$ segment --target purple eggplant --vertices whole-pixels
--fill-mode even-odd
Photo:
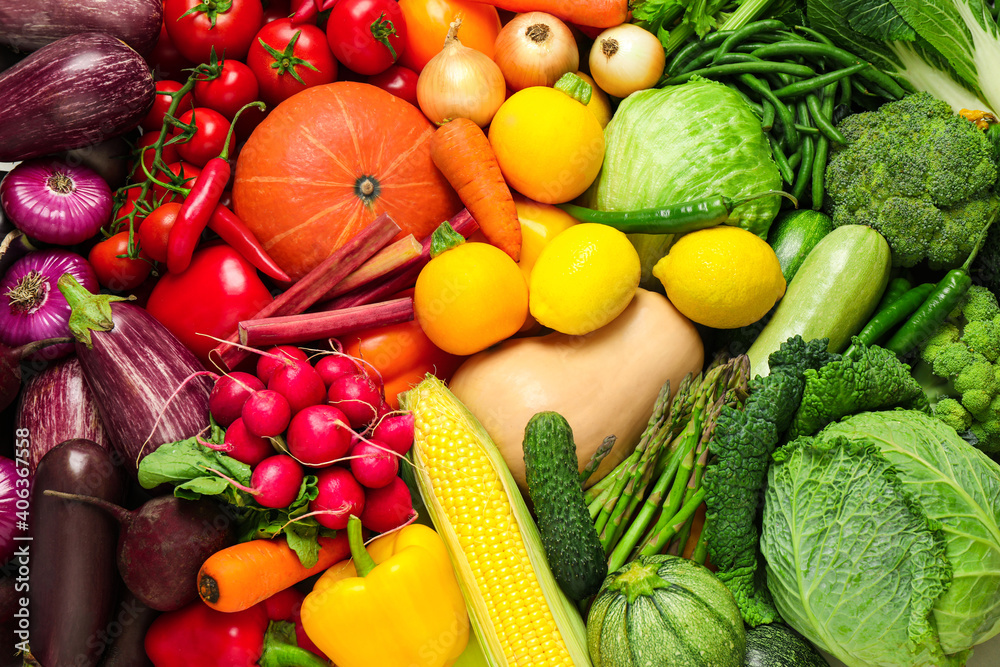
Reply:
[[[97,405],[92,392],[86,382],[80,361],[74,356],[48,366],[25,382],[16,413],[16,428],[28,430],[31,434],[28,463],[29,471],[33,474],[38,463],[47,451],[64,441],[79,438],[90,440],[107,449],[111,448],[108,436],[101,422]]]
[[[139,54],[123,42],[106,34],[90,32],[72,35],[43,47],[12,67],[0,73],[0,96],[4,109],[0,130],[0,161],[10,162],[100,143],[136,127],[151,105],[155,92],[154,82],[148,66]]]
[[[102,421],[113,447],[123,458],[126,469],[135,477],[141,459],[163,444],[193,437],[209,425],[208,398],[213,384],[198,359],[172,334],[146,311],[116,296],[91,294],[67,273],[57,283],[72,309],[70,329],[76,340],[76,352],[86,379],[94,395]]]
[[[66,338],[52,338],[30,343],[14,348],[0,343],[0,410],[3,410],[11,404],[17,396],[20,390],[22,373],[21,368],[21,362],[39,350],[49,345],[62,344],[70,340]]]
[[[26,2],[22,0],[0,0],[0,41],[19,51],[32,51],[65,37],[82,32],[101,32],[118,38],[143,55],[152,50],[158,39],[162,17],[162,0],[49,0],[45,2]]]
[[[107,628],[117,599],[116,547],[118,527],[114,519],[98,508],[45,495],[46,490],[86,494],[118,503],[123,493],[124,477],[106,450],[87,440],[75,440],[60,444],[43,457],[34,476],[31,498],[31,516],[30,569],[29,615],[31,620],[30,635],[32,654],[43,667],[70,665],[93,667],[106,647],[94,638]]]
[[[112,635],[113,641],[105,655],[100,667],[154,667],[145,651],[144,638],[151,624],[160,613],[141,603],[126,589],[113,617],[112,623],[122,630],[116,635]]]

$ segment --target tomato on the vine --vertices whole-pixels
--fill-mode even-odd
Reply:
[[[259,87],[255,76],[248,66],[237,60],[228,59],[222,62],[218,78],[195,81],[194,92],[197,105],[215,110],[231,121],[239,109],[245,105],[258,99]]]
[[[271,107],[309,87],[334,82],[337,75],[337,62],[334,58],[323,30],[311,25],[292,25],[290,19],[280,19],[267,24],[260,30],[250,49],[246,61],[259,82],[261,99]]]
[[[195,126],[195,130],[190,139],[174,144],[181,160],[202,168],[207,162],[221,153],[226,143],[226,139],[231,123],[220,112],[204,107],[198,107],[184,114],[178,119],[182,124]],[[229,146],[231,152],[235,143],[235,137],[230,137]],[[174,134],[179,135],[183,132],[178,128]]]
[[[167,251],[169,235],[171,229],[181,208],[182,204],[177,202],[168,202],[151,211],[139,229],[138,236],[141,250],[152,259],[162,263],[167,261]]]
[[[145,170],[140,166],[135,166],[134,180],[139,181],[146,180],[146,172],[153,173],[153,163],[155,152],[152,146],[159,137],[160,131],[146,131],[136,142],[135,150],[140,152]],[[180,160],[175,143],[162,146],[161,155],[164,163],[168,164]],[[131,171],[135,162],[134,157],[129,163],[129,170]]]
[[[164,117],[173,101],[171,94],[180,91],[183,85],[177,81],[169,80],[163,80],[155,82],[155,92],[152,105],[146,115],[140,123],[140,127],[146,132],[159,131],[163,124]],[[193,108],[193,99],[189,91],[182,97],[175,113],[179,115],[185,111]]]
[[[256,33],[263,22],[263,8],[260,0],[164,0],[164,23],[172,41],[183,56],[196,63],[208,63],[213,48],[218,58],[244,59]]]
[[[166,164],[169,174],[159,171],[153,176],[158,180],[165,183],[172,183],[171,175],[182,181],[185,188],[191,188],[195,180],[201,174],[201,169],[193,164],[178,161]],[[176,201],[182,200],[184,196],[154,183],[151,190],[153,202]]]
[[[394,64],[405,49],[407,33],[406,20],[396,0],[340,0],[333,8],[327,26],[327,35],[330,46],[337,60],[352,70],[364,75],[373,75],[384,71]]]
[[[137,207],[137,203],[141,188],[139,187],[131,187],[125,191],[125,198],[118,210],[115,213],[113,226],[122,225],[127,231],[128,217],[134,209],[135,213],[133,218],[133,222],[135,229],[139,229],[147,212],[141,206]]]
[[[367,82],[388,92],[414,105],[419,107],[416,92],[416,87],[419,75],[411,69],[398,65],[394,65],[381,73],[370,77]]]
[[[140,285],[150,274],[152,267],[140,249],[139,258],[128,258],[128,247],[129,233],[126,229],[94,245],[88,256],[88,260],[95,272],[99,283],[110,290],[119,291],[132,289]]]

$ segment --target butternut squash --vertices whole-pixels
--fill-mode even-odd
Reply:
[[[669,380],[674,389],[687,373],[701,371],[704,357],[703,344],[693,324],[661,294],[639,289],[630,305],[611,323],[587,335],[577,336],[554,333],[539,337],[512,339],[470,357],[456,370],[449,387],[480,421],[499,448],[519,488],[526,490],[522,443],[526,424],[535,413],[549,410],[560,413],[572,427],[581,472],[605,437],[613,433],[618,438],[612,451],[587,483],[596,483],[633,450],[646,425],[662,383]]]

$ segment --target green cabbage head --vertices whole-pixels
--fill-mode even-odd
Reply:
[[[782,617],[792,627],[851,667],[911,667],[963,665],[971,647],[1000,633],[1000,467],[941,422],[919,411],[900,410],[862,413],[832,424],[813,438],[800,438],[777,452],[769,473],[760,549],[766,560],[767,584]]]
[[[759,119],[735,91],[720,83],[699,79],[684,84],[636,92],[623,100],[605,130],[606,150],[602,170],[587,195],[587,204],[600,210],[622,211],[671,205],[716,195],[742,199],[763,192],[782,189],[782,180]],[[780,206],[779,196],[769,196],[738,206],[726,223],[740,226],[764,238]],[[653,264],[666,253],[673,241],[673,235],[629,235],[643,261],[643,279],[648,279]]]

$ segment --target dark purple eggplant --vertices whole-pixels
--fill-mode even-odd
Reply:
[[[90,495],[114,502],[120,501],[124,487],[124,476],[107,451],[91,441],[73,440],[59,445],[44,456],[36,471],[32,487],[31,504],[30,582],[29,609],[31,622],[30,635],[32,654],[43,667],[94,667],[106,646],[95,640],[99,632],[106,631],[117,597],[115,558],[118,526],[112,517],[97,507],[44,495],[47,490]]]
[[[152,103],[155,91],[152,75],[142,57],[124,42],[105,34],[91,32],[73,35],[47,45],[0,74],[0,96],[4,109],[0,130],[0,161],[10,162],[100,143],[136,127]]]
[[[111,449],[110,440],[101,422],[98,409],[92,392],[86,382],[80,361],[74,356],[48,366],[42,371],[25,382],[16,412],[16,428],[26,429],[31,433],[28,463],[29,471],[33,473],[38,463],[47,451],[64,441],[79,438],[90,440],[107,449]]]
[[[131,593],[126,590],[113,616],[112,627],[121,631],[116,633],[110,633],[112,642],[104,657],[101,667],[154,667],[146,653],[144,644],[145,634],[159,613],[138,601]]]
[[[102,421],[113,447],[123,458],[126,469],[135,477],[140,460],[163,444],[193,437],[209,425],[208,399],[213,383],[204,373],[204,368],[192,352],[145,310],[112,295],[92,295],[68,274],[64,274],[57,283],[72,309],[70,329],[76,340],[76,351],[86,379],[94,395]]]
[[[16,589],[16,583],[13,569],[11,575],[0,577],[0,623],[11,620],[20,607],[19,602],[20,596]]]
[[[48,345],[65,343],[69,340],[65,338],[52,338],[26,344],[16,348],[12,348],[0,342],[0,410],[3,410],[11,404],[17,396],[21,386],[21,361]]]
[[[0,41],[19,51],[33,51],[65,37],[82,32],[96,32],[105,33],[121,40],[143,55],[152,50],[158,38],[162,19],[162,0],[83,0],[35,2],[20,0],[3,0],[0,4]]]

